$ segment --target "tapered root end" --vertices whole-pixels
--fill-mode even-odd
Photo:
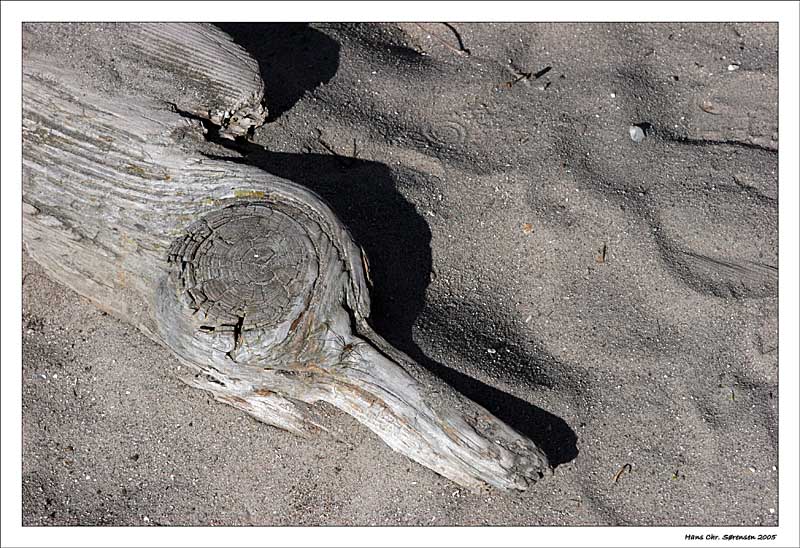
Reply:
[[[514,453],[512,466],[509,471],[519,478],[511,488],[522,491],[525,490],[545,477],[553,475],[553,469],[544,453],[535,446],[528,444],[524,451],[518,453]]]
[[[497,488],[508,490],[524,491],[545,477],[552,475],[553,471],[546,454],[531,441],[476,404],[472,404],[476,413],[464,416],[464,425],[459,428],[463,434],[459,437],[459,449],[463,454],[460,459],[471,464],[471,472],[475,479]]]

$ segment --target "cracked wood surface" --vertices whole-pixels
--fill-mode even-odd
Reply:
[[[546,457],[535,445],[384,341],[369,325],[369,299],[362,251],[332,211],[314,193],[248,165],[207,158],[199,152],[203,129],[199,121],[179,114],[184,111],[222,126],[221,134],[243,135],[265,119],[259,100],[264,90],[254,62],[217,29],[207,25],[115,25],[113,37],[101,26],[26,26],[23,68],[23,238],[29,252],[53,277],[162,344],[197,372],[183,380],[262,421],[304,436],[319,431],[308,410],[314,402],[326,401],[350,414],[379,435],[392,448],[464,486],[477,488],[486,484],[505,489],[524,490],[551,469]],[[85,57],[58,54],[59,39],[67,52],[82,49]],[[106,40],[114,42],[114,58],[99,46]],[[205,88],[203,93],[187,93],[192,86]],[[88,74],[86,58],[97,62]]]

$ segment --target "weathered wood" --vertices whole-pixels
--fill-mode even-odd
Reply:
[[[177,23],[55,23],[51,24],[28,24],[24,26],[23,47],[26,58],[38,57],[69,71],[71,80],[77,89],[99,91],[109,97],[138,97],[147,98],[157,103],[172,104],[184,111],[209,120],[220,127],[224,135],[235,136],[244,135],[251,127],[261,125],[267,116],[262,103],[264,89],[257,63],[225,33],[212,25]]]
[[[197,373],[183,380],[268,423],[305,436],[319,430],[307,411],[312,403],[324,400],[350,414],[377,433],[390,447],[466,487],[486,485],[523,490],[550,470],[546,457],[535,445],[385,342],[369,327],[369,303],[364,256],[350,234],[324,202],[308,190],[247,165],[210,159],[197,152],[202,140],[201,124],[178,113],[183,110],[228,126],[235,135],[248,129],[214,113],[259,112],[250,102],[244,108],[238,98],[260,96],[262,83],[251,78],[253,64],[209,26],[188,26],[178,33],[171,27],[115,27],[125,58],[170,59],[158,66],[176,74],[174,80],[164,79],[152,91],[145,87],[108,89],[101,71],[90,84],[75,61],[65,62],[28,38],[23,67],[23,237],[29,253],[57,279],[165,346]],[[183,94],[180,58],[191,59],[192,78],[208,81],[208,89],[219,90],[197,103]],[[97,46],[73,32],[69,40],[89,50]],[[257,115],[246,115],[245,125],[263,122]]]

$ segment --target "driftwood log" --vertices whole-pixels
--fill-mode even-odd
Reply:
[[[191,24],[34,25],[24,27],[23,88],[23,238],[28,251],[54,278],[165,346],[196,373],[183,380],[264,422],[304,436],[320,430],[308,413],[312,403],[324,400],[355,417],[396,450],[463,486],[523,490],[551,470],[546,457],[532,442],[422,368],[375,333],[369,323],[368,265],[361,249],[326,204],[312,192],[253,167],[203,155],[205,124],[224,136],[243,136],[264,122],[263,87],[256,62],[215,26]]]

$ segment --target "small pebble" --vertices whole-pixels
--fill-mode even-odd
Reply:
[[[637,125],[630,126],[629,131],[630,138],[635,142],[638,143],[644,140],[645,136],[645,132],[643,128]]]

